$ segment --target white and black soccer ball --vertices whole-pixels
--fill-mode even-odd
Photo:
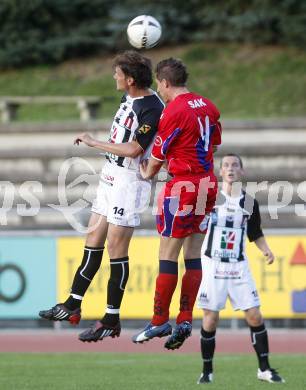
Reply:
[[[147,49],[151,48],[156,45],[161,37],[162,29],[160,24],[154,17],[147,15],[141,15],[134,18],[129,24],[127,28],[127,35],[129,43],[134,47],[138,49],[142,49],[143,48]]]

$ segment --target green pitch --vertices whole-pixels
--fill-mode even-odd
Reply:
[[[158,354],[106,354],[102,353],[48,354],[29,354],[1,353],[0,358],[0,390],[54,390],[58,389],[69,390],[139,390],[199,389],[196,382],[201,370],[200,356],[195,354],[189,355],[175,355],[170,353]],[[274,367],[278,368],[281,374],[287,380],[285,385],[276,385],[260,382],[256,379],[256,360],[254,355],[217,355],[215,363],[215,382],[208,388],[226,390],[263,389],[272,386],[282,386],[286,389],[299,390],[306,390],[306,355],[276,355],[271,358]]]

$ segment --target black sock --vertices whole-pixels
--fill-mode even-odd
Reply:
[[[209,332],[205,331],[202,327],[201,332],[201,350],[203,362],[203,373],[212,373],[213,371],[213,359],[215,348],[215,337],[216,331]]]
[[[74,277],[69,298],[63,303],[68,309],[73,310],[81,307],[81,303],[84,296],[92,280],[100,267],[102,259],[104,247],[96,247],[96,248],[85,246],[84,251],[83,258],[81,264],[77,270]]]
[[[264,324],[261,325],[256,327],[254,327],[250,326],[251,335],[252,343],[257,355],[259,364],[260,371],[264,371],[271,368],[270,367],[268,358],[269,354],[268,337],[267,331]]]
[[[122,257],[124,258],[110,259],[110,277],[108,282],[107,295],[107,306],[106,313],[102,319],[103,323],[108,325],[113,326],[117,324],[119,320],[119,316],[120,308],[124,292],[125,287],[129,276],[129,257]]]

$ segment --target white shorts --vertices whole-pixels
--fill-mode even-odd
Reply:
[[[251,308],[260,306],[260,302],[254,281],[250,271],[248,263],[246,260],[232,263],[223,262],[203,256],[202,259],[202,279],[197,298],[197,305],[199,308],[214,311],[221,311],[225,306],[227,297],[229,297],[234,310],[246,310]]]
[[[99,183],[97,190],[97,194],[92,206],[92,212],[105,216],[108,222],[118,226],[134,227],[140,225],[140,219],[139,214],[145,210],[149,206],[151,190],[151,181],[142,179],[139,173],[110,163],[106,163],[102,170]]]

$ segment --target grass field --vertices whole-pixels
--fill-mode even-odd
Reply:
[[[154,64],[166,57],[173,56],[182,58],[188,66],[190,77],[189,88],[211,98],[220,108],[223,118],[248,118],[305,116],[306,110],[306,52],[297,48],[243,45],[233,44],[207,44],[203,43],[169,48],[153,49],[145,52],[152,60]],[[105,57],[101,56],[88,59],[68,61],[56,66],[37,66],[23,69],[0,71],[0,95],[99,95],[105,100],[99,117],[112,117],[122,94],[115,91],[112,75],[112,57]],[[51,120],[78,119],[78,110],[73,105],[55,106],[38,106],[30,105],[21,107],[19,120]]]
[[[46,390],[50,389],[77,390],[105,389],[110,390],[166,390],[174,389],[178,390],[198,388],[196,382],[201,370],[200,355],[142,354],[105,354],[101,353],[57,354],[29,354],[1,353],[0,358],[0,390]],[[256,389],[269,388],[271,384],[260,382],[256,379],[256,359],[254,355],[217,355],[215,363],[215,381],[209,388],[227,390]],[[278,368],[282,375],[286,380],[285,389],[296,390],[306,390],[306,355],[276,355],[271,358],[274,367]]]

